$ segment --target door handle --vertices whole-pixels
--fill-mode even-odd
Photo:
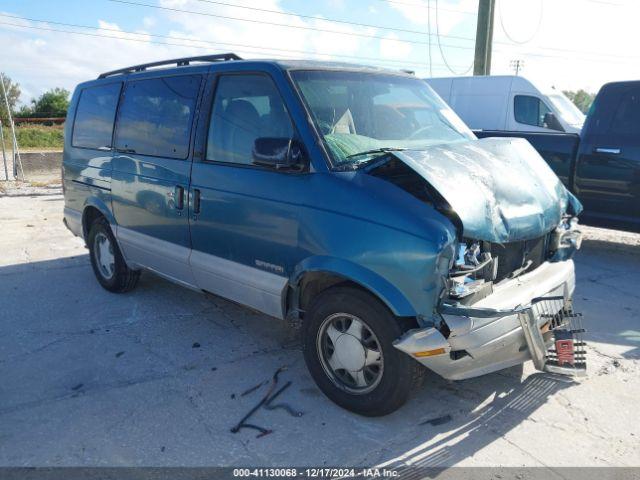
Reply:
[[[621,149],[619,148],[608,148],[598,147],[594,149],[596,153],[608,154],[617,155],[621,153]]]
[[[178,210],[182,210],[184,207],[184,188],[181,186],[176,186],[175,189],[175,208]]]
[[[193,194],[194,195],[193,200],[193,212],[194,214],[198,214],[200,213],[201,203],[201,193],[199,189],[194,189]]]

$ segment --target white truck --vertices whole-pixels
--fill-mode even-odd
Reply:
[[[521,76],[475,76],[471,77],[455,77],[429,78],[425,80],[461,118],[472,130],[490,130],[536,132],[553,132],[580,133],[585,116],[561,91],[553,87],[544,87],[535,84]]]

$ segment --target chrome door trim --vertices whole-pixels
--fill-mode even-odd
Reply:
[[[595,150],[596,153],[606,154],[617,155],[621,153],[621,149],[619,148],[609,148],[597,147]]]

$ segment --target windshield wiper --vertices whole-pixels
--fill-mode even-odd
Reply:
[[[385,153],[397,151],[402,151],[407,150],[407,148],[399,147],[383,147],[381,148],[373,149],[360,152],[349,155],[346,157],[347,159],[355,157],[374,154],[379,153]]]

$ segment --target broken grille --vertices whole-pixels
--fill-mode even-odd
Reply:
[[[547,356],[546,369],[552,371],[558,368],[566,369],[574,369],[577,374],[586,370],[586,344],[584,340],[584,334],[585,330],[583,327],[582,314],[574,312],[570,309],[564,308],[555,314],[543,314],[542,317],[550,320],[549,327],[554,341],[547,351]]]
[[[519,241],[502,244],[492,243],[490,247],[491,256],[498,259],[498,267],[495,281],[498,282],[508,277],[514,272],[525,266],[531,262],[526,271],[532,271],[542,264],[547,258],[548,234],[531,240]]]
[[[581,314],[573,311],[570,303],[566,304],[563,296],[557,297],[544,297],[532,300],[530,308],[519,314],[520,321],[522,325],[528,345],[537,368],[548,372],[572,375],[583,375],[586,371],[586,346]],[[538,327],[540,318],[549,320],[542,327]]]

